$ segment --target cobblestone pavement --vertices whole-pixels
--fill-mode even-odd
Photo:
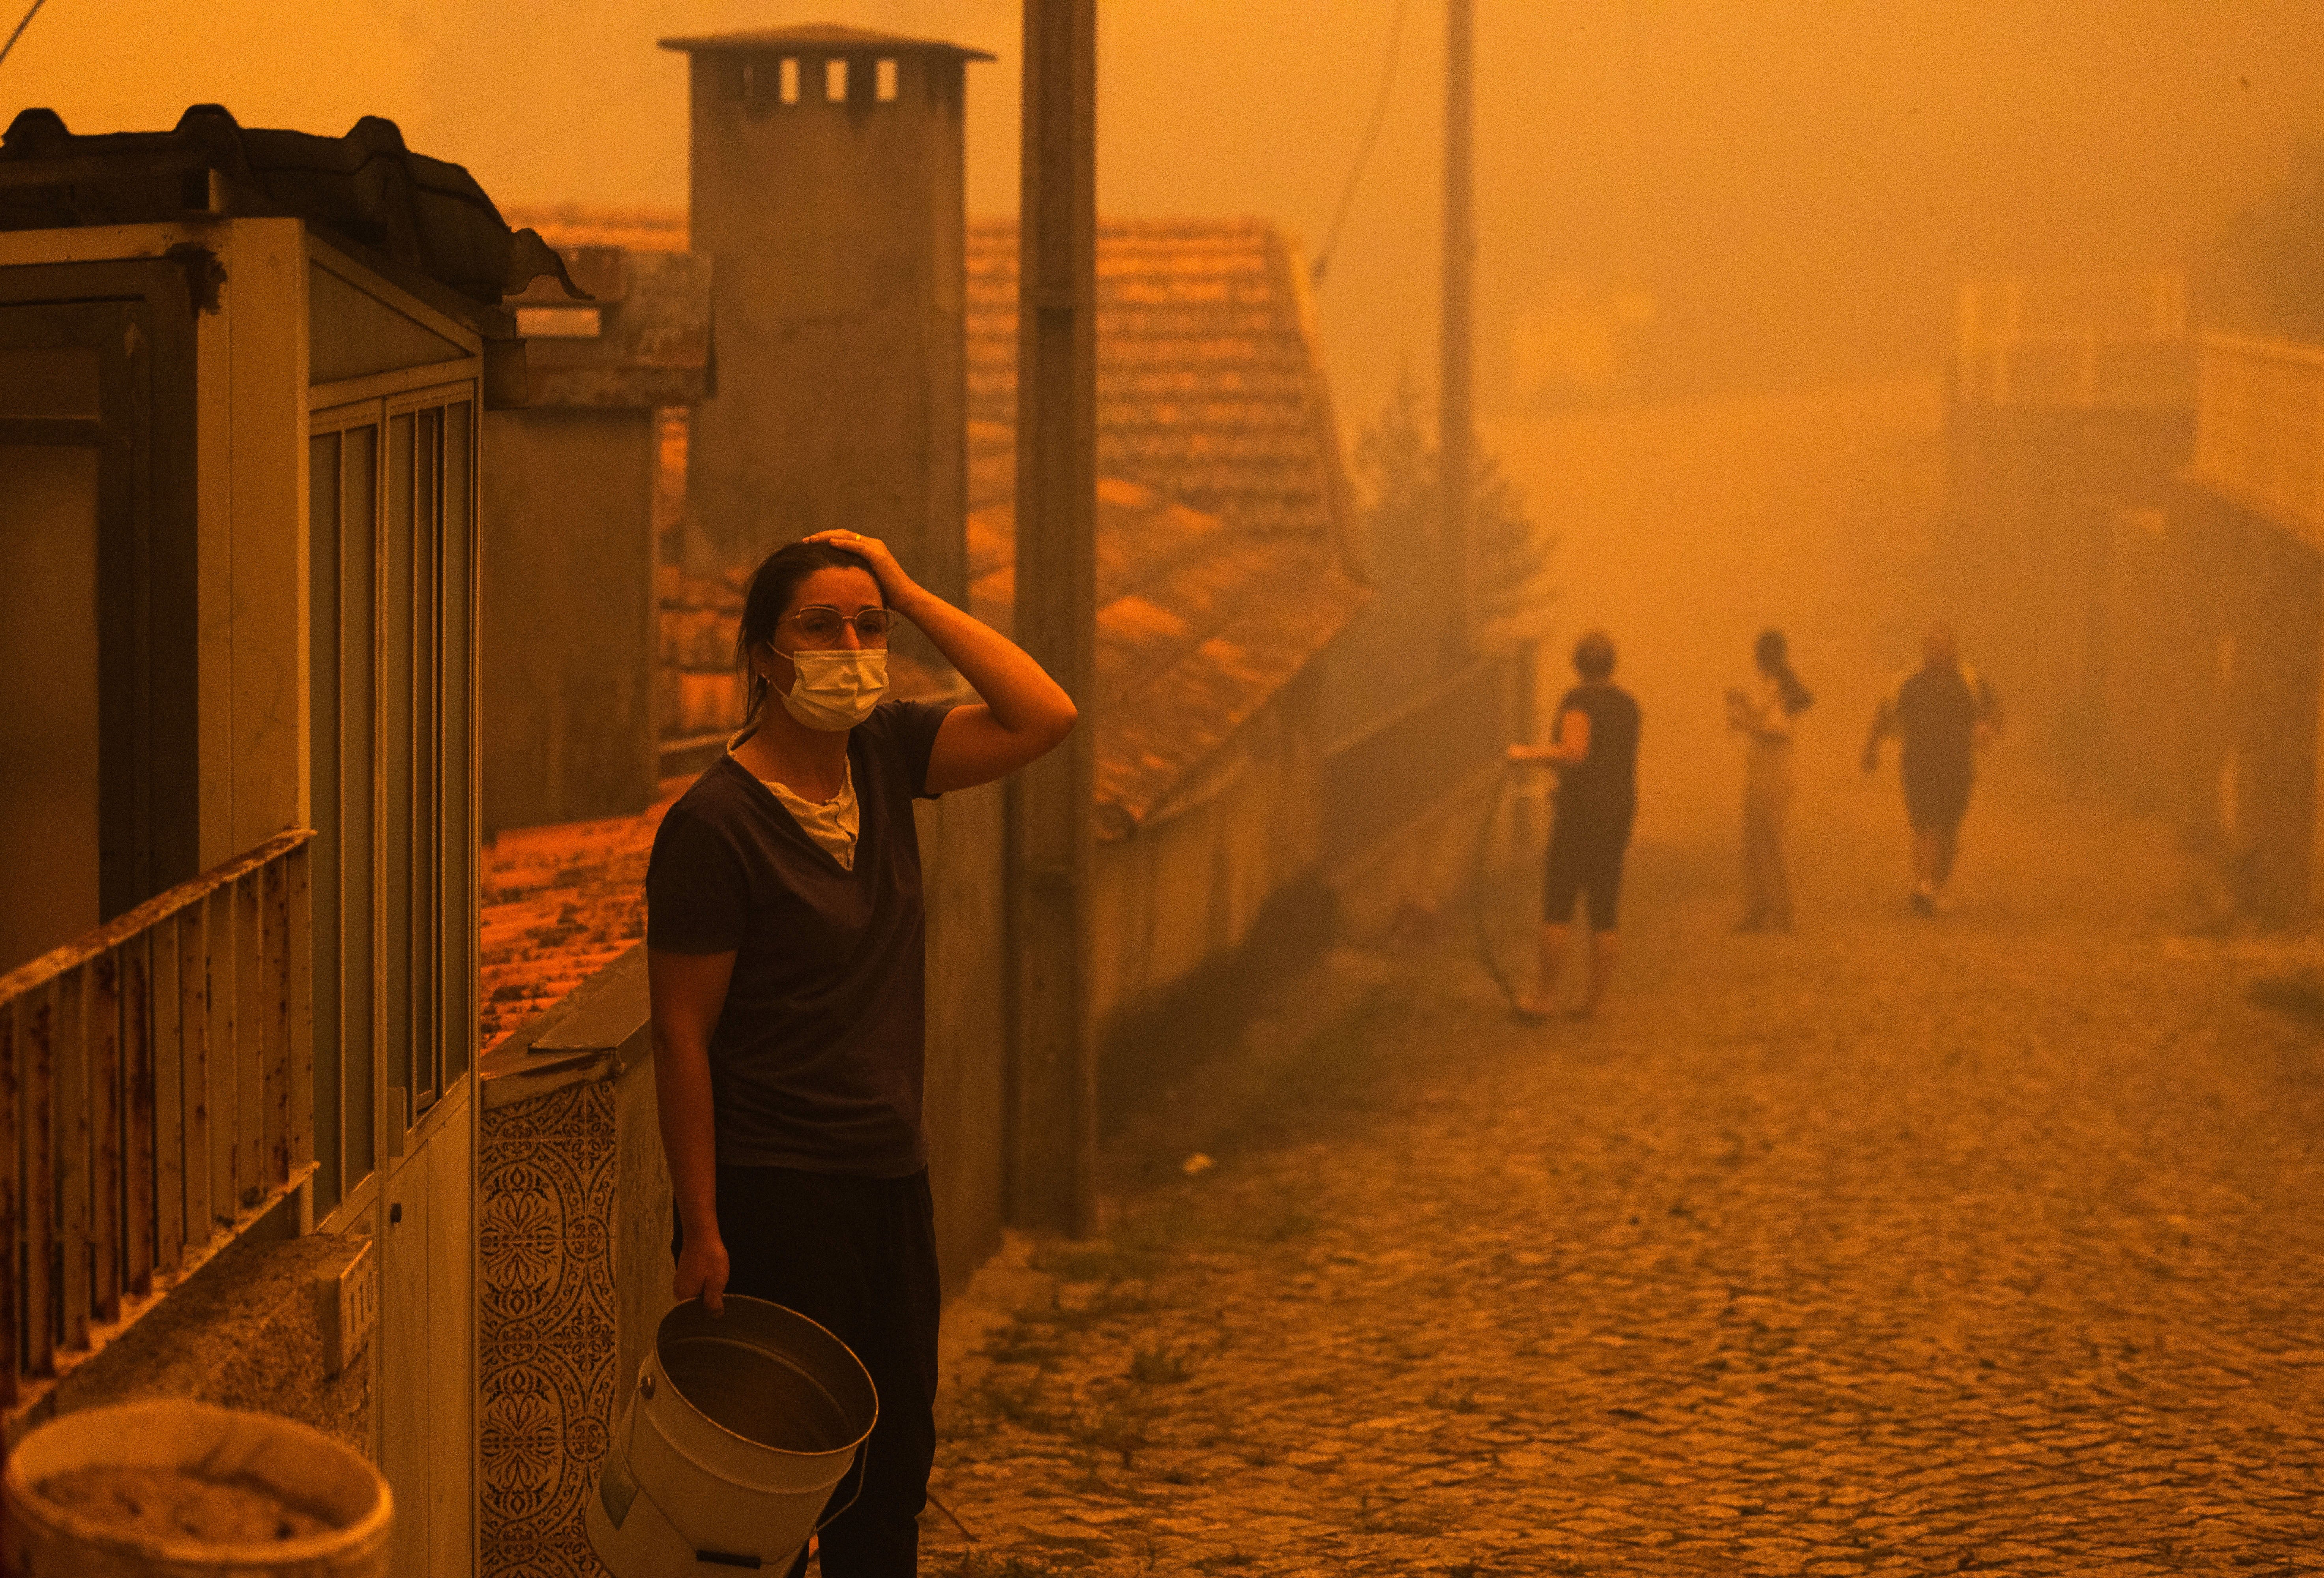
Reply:
[[[2067,798],[2006,752],[1978,790],[1954,904],[1932,922],[1904,910],[1902,818],[1892,780],[1867,785],[1846,763],[1848,742],[1826,746],[1803,780],[1794,839],[1803,925],[1795,937],[1734,936],[1731,829],[1665,826],[1637,850],[1626,906],[1624,972],[1607,1018],[1532,1029],[1511,1022],[1456,927],[1388,953],[1336,955],[1235,1053],[1195,1068],[1109,1150],[1108,1232],[1093,1245],[1015,1242],[957,1305],[924,1571],[993,1577],[1047,1573],[2285,1573],[2324,1571],[2324,1088],[2315,1029],[2251,1001],[2252,983],[2303,947],[2190,930],[2200,887],[2155,832]],[[1522,937],[1522,891],[1496,916],[1508,948]]]
[[[927,1572],[1356,1573],[2324,1571],[2324,1084],[2311,1032],[2244,1000],[2254,964],[2229,945],[2180,937],[2159,915],[2180,901],[2108,870],[2118,845],[2057,838],[2060,807],[1987,806],[1973,828],[1986,853],[2040,860],[2039,885],[1987,868],[1947,917],[1914,922],[1890,891],[1780,937],[1728,936],[1725,900],[1680,851],[1641,851],[1631,966],[1608,1019],[1528,1030],[1506,1020],[1478,968],[1449,940],[1396,963],[1343,955],[1310,988],[1359,1005],[1304,1042],[1253,1053],[1117,1146],[1110,1233],[1099,1245],[1016,1245],[953,1318],[996,1323],[954,1367],[935,1492],[970,1533],[931,1512]],[[1198,1149],[1217,1165],[1190,1178],[1175,1165]]]

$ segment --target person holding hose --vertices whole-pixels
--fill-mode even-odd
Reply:
[[[849,531],[825,531],[776,549],[750,578],[737,641],[749,678],[748,721],[720,758],[668,811],[657,833],[647,878],[647,942],[659,1120],[675,1198],[676,1297],[698,1298],[716,1316],[728,1292],[781,1303],[827,1327],[862,1359],[880,1397],[857,1500],[820,1534],[822,1571],[832,1578],[901,1578],[917,1571],[918,1526],[933,1456],[940,1290],[921,1110],[925,1037],[923,881],[911,802],[999,779],[1056,747],[1075,724],[1076,708],[1063,688],[1010,640],[915,584],[881,541]],[[885,698],[888,638],[897,618],[909,618],[977,693],[977,703],[950,706]]]
[[[1757,637],[1754,655],[1759,682],[1755,689],[1731,688],[1725,697],[1729,725],[1747,737],[1743,829],[1746,909],[1738,930],[1788,932],[1793,928],[1793,912],[1784,844],[1784,826],[1794,787],[1791,756],[1794,718],[1812,704],[1813,697],[1788,665],[1786,639],[1780,630],[1767,629]]]
[[[1559,702],[1551,744],[1512,744],[1508,752],[1511,762],[1551,765],[1559,774],[1545,883],[1545,916],[1536,992],[1515,1006],[1519,1018],[1536,1021],[1549,1017],[1556,982],[1570,940],[1576,900],[1584,897],[1592,934],[1585,996],[1571,1017],[1592,1018],[1602,1001],[1617,954],[1617,910],[1621,874],[1636,806],[1635,766],[1642,716],[1635,699],[1611,682],[1617,654],[1609,636],[1594,630],[1581,637],[1572,659],[1581,681]]]

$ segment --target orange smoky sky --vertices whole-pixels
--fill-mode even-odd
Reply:
[[[2324,142],[2324,30],[2312,0],[1479,0],[1480,366],[1489,409],[1539,399],[1544,359],[1595,322],[1652,337],[1659,378],[1671,388],[1794,384],[1935,368],[1945,344],[1953,282],[1967,273],[2165,267],[2186,263],[2227,215],[2267,192],[2304,143]],[[1001,57],[970,69],[970,207],[1001,213],[1015,206],[1018,5],[992,0],[835,0],[821,6],[719,0],[575,0],[554,6],[400,0],[50,0],[0,75],[0,114],[45,104],[79,132],[166,126],[191,101],[220,101],[245,123],[337,133],[367,112],[397,120],[416,149],[466,163],[499,201],[678,208],[686,197],[684,61],[654,47],[659,36],[823,19],[960,41]],[[1379,87],[1397,0],[1114,0],[1102,8],[1101,207],[1116,215],[1258,214],[1320,243]],[[1386,118],[1317,301],[1344,419],[1353,427],[1378,407],[1401,367],[1427,381],[1434,358],[1443,0],[1407,0]]]

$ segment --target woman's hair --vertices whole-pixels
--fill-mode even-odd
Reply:
[[[1601,630],[1592,630],[1582,635],[1573,651],[1572,662],[1575,669],[1586,680],[1604,680],[1612,674],[1616,661],[1616,650],[1611,639]]]
[[[1799,679],[1789,665],[1787,658],[1787,641],[1781,631],[1770,628],[1762,632],[1755,642],[1755,657],[1760,669],[1778,682],[1782,704],[1787,715],[1795,715],[1812,705],[1814,697]]]
[[[743,609],[737,631],[736,655],[738,665],[748,666],[749,653],[760,644],[771,640],[781,620],[791,611],[800,584],[814,574],[828,568],[853,568],[872,574],[870,563],[860,555],[828,543],[800,541],[788,542],[768,555],[752,572],[745,586]],[[764,697],[765,679],[752,676],[745,718],[754,718]]]

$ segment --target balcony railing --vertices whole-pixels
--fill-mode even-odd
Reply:
[[[2173,271],[2151,273],[1972,281],[1960,286],[1954,374],[1955,399],[1967,405],[2088,411],[2184,410],[2193,400],[2193,355],[2188,334],[2185,278]]]
[[[2193,475],[2204,486],[2273,519],[2312,545],[2324,549],[2324,346],[2211,334],[2203,338]]]
[[[0,1407],[20,1407],[97,1350],[305,1179],[313,1159],[308,830],[290,830],[0,978]]]

